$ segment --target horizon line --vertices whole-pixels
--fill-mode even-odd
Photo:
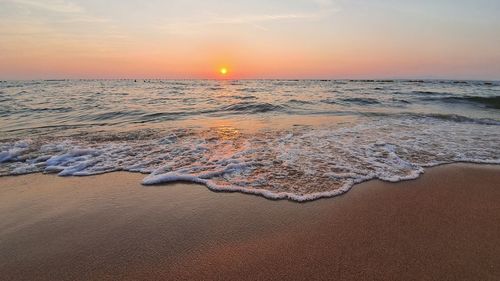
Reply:
[[[485,82],[500,82],[500,80],[491,79],[465,78],[422,78],[418,77],[416,78],[52,78],[18,79],[0,79],[0,82],[23,81],[83,81],[100,80],[104,81],[109,80],[143,80],[143,82],[148,80],[161,81],[255,81],[259,80],[263,81],[268,80],[295,81],[338,81],[379,82],[402,81],[444,81]]]

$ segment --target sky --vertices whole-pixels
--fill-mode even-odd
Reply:
[[[500,80],[500,0],[370,0],[262,0],[242,1],[198,0],[0,0],[0,79],[120,78],[159,78],[164,79],[221,78],[220,69],[227,68],[226,78],[242,79],[265,78],[342,79],[347,78],[419,78]]]

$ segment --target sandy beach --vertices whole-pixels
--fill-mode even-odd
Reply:
[[[203,186],[181,183],[161,186],[145,187],[139,184],[143,174],[117,173],[88,177],[61,177],[38,174],[0,178],[0,275],[3,280],[281,280],[498,280],[500,276],[500,166],[454,164],[429,169],[418,180],[395,183],[372,181],[358,185],[344,196],[305,203],[267,200],[261,197],[236,193],[214,193]]]
[[[0,0],[0,281],[218,280],[475,281],[500,281],[500,21],[500,1],[352,1],[320,0],[272,1],[172,0],[166,1]]]

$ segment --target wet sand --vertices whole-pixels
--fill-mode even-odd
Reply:
[[[140,186],[143,174],[115,173],[98,176],[65,178],[39,174],[0,178],[0,280],[281,280],[500,280],[500,166],[456,164],[429,169],[419,179],[394,184],[376,181],[360,184],[343,196],[301,204],[287,201],[271,201],[261,197],[236,193],[213,193],[203,186],[191,184],[177,184],[148,187]]]

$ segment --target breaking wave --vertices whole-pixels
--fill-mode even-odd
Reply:
[[[181,180],[204,184],[213,190],[258,194],[268,198],[304,201],[341,194],[357,183],[372,179],[397,181],[417,178],[426,167],[445,163],[462,162],[500,164],[500,83],[483,81],[383,80],[240,80],[236,81],[98,80],[62,80],[58,81],[0,81],[0,175],[14,175],[38,172],[53,173],[63,176],[83,176],[119,171],[144,172],[144,185],[158,184]]]
[[[23,174],[36,172],[55,173],[61,176],[85,176],[117,171],[141,172],[147,174],[142,183],[146,185],[166,183],[176,181],[187,181],[203,184],[215,191],[235,191],[261,195],[271,199],[287,199],[297,201],[305,201],[342,194],[350,189],[354,184],[373,179],[379,179],[392,182],[417,178],[423,172],[425,167],[446,163],[461,162],[500,164],[500,126],[457,122],[432,118],[381,118],[376,120],[365,120],[353,126],[328,126],[320,128],[296,128],[289,130],[267,130],[254,134],[246,134],[229,127],[204,130],[178,129],[152,141],[146,138],[110,141],[83,141],[70,139],[59,142],[24,140],[11,143],[5,143],[0,146],[0,174],[5,175]]]

